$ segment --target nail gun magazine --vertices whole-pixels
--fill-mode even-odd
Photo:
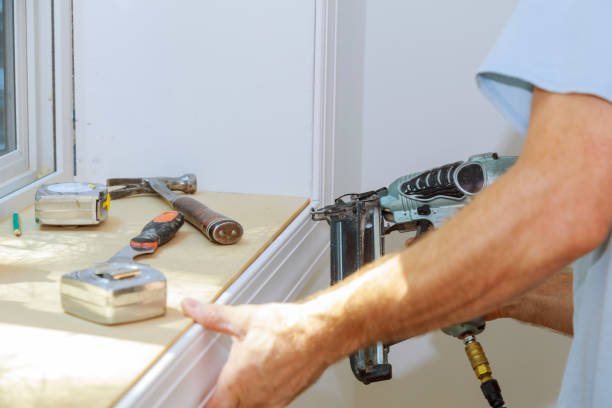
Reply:
[[[363,193],[347,194],[337,198],[334,204],[312,211],[313,221],[325,221],[330,225],[331,285],[344,279],[365,265],[385,255],[384,237],[394,231],[414,233],[417,239],[431,228],[437,228],[456,214],[482,191],[508,170],[518,159],[513,156],[500,156],[496,153],[485,153],[428,170],[409,174],[398,178],[387,187]],[[485,318],[481,317],[467,322],[462,322],[444,329],[445,333],[462,340],[469,360],[481,384],[481,388],[490,405],[495,408],[503,406],[503,401],[497,381],[492,378],[490,367],[483,350],[474,337],[485,329]],[[379,342],[354,353],[349,357],[350,367],[356,378],[365,384],[391,379],[393,370],[388,360],[389,344]]]

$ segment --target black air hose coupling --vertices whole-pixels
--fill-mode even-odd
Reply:
[[[491,379],[481,384],[481,389],[485,397],[489,403],[492,408],[503,408],[504,402],[503,398],[501,394],[501,390],[498,381],[494,379]]]

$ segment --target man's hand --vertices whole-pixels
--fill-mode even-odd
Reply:
[[[218,379],[215,392],[206,406],[207,408],[262,407],[283,407],[290,403],[299,393],[316,381],[328,365],[334,362],[329,349],[316,343],[317,322],[307,318],[304,305],[292,304],[271,304],[259,306],[241,306],[233,307],[211,304],[203,304],[191,299],[185,299],[182,305],[184,313],[206,328],[233,336],[233,343],[228,360]]]

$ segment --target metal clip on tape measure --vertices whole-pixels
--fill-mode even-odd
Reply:
[[[37,223],[48,225],[96,225],[107,219],[110,206],[110,196],[105,185],[94,183],[68,182],[42,185],[37,191],[35,197],[35,215]]]

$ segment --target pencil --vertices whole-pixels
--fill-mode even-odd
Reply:
[[[19,219],[19,215],[16,211],[14,214],[13,212],[13,227],[14,231],[13,231],[15,236],[21,236],[21,229]]]

